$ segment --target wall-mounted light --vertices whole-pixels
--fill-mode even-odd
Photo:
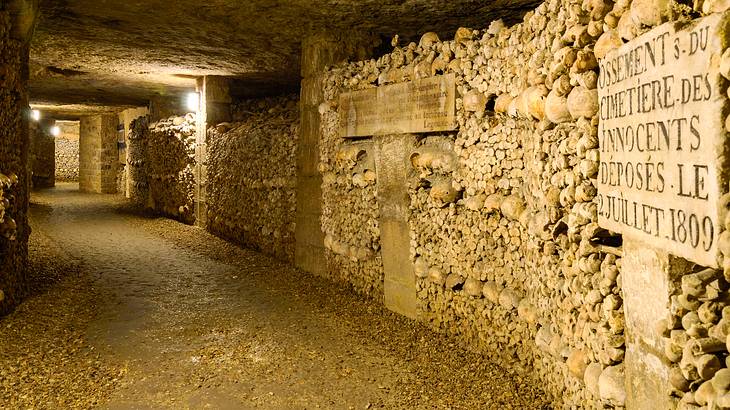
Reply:
[[[31,113],[31,117],[34,121],[38,122],[40,120],[41,116],[41,114],[39,110],[32,110]]]
[[[188,110],[192,112],[196,112],[199,111],[200,107],[200,97],[199,93],[195,92],[191,92],[187,94],[186,99],[186,106]]]
[[[61,133],[60,127],[58,126],[54,126],[50,128],[50,134],[54,137],[58,137]]]

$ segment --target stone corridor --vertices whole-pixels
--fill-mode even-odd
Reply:
[[[0,0],[0,409],[399,409],[730,410],[730,0],[453,0],[250,0],[244,1]]]
[[[31,295],[12,313],[0,321],[0,408],[95,408],[128,409],[153,408],[273,409],[464,408],[499,409],[547,408],[545,397],[525,380],[516,379],[482,357],[461,349],[450,339],[388,311],[381,304],[359,297],[353,292],[249,250],[236,247],[201,230],[166,219],[148,217],[133,210],[121,196],[78,193],[78,184],[60,183],[56,188],[34,192],[31,201]]]

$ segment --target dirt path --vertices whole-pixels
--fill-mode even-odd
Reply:
[[[454,345],[452,341],[384,310],[381,306],[324,280],[303,273],[260,254],[235,247],[196,228],[163,219],[144,218],[127,210],[117,196],[79,194],[74,185],[64,184],[55,189],[33,194],[31,216],[34,230],[31,249],[34,294],[12,314],[0,320],[0,408],[99,408],[324,409],[412,408],[527,409],[546,407],[542,393],[504,374],[501,369]]]

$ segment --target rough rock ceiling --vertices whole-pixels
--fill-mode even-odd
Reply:
[[[428,0],[205,0],[41,0],[41,14],[31,46],[31,102],[69,117],[92,107],[97,110],[145,104],[154,95],[176,97],[194,88],[194,77],[204,75],[233,76],[240,80],[236,90],[252,96],[296,89],[299,81],[299,60],[301,39],[309,33],[325,29],[365,31],[388,37],[397,33],[403,38],[416,38],[419,33],[433,30],[447,37],[460,26],[484,27],[495,17],[513,21],[534,5],[534,1],[518,0]]]

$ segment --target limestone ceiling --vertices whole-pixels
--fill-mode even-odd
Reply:
[[[299,81],[299,60],[301,39],[308,33],[326,28],[347,31],[368,31],[387,38],[397,33],[403,38],[416,38],[419,33],[432,30],[449,37],[459,26],[485,27],[491,19],[502,17],[514,21],[535,3],[522,0],[449,0],[238,0],[41,0],[41,14],[31,46],[31,101],[70,117],[86,108],[104,109],[145,104],[152,95],[176,97],[194,88],[194,77],[204,75],[226,75],[241,79],[235,90],[251,96],[296,89]]]

